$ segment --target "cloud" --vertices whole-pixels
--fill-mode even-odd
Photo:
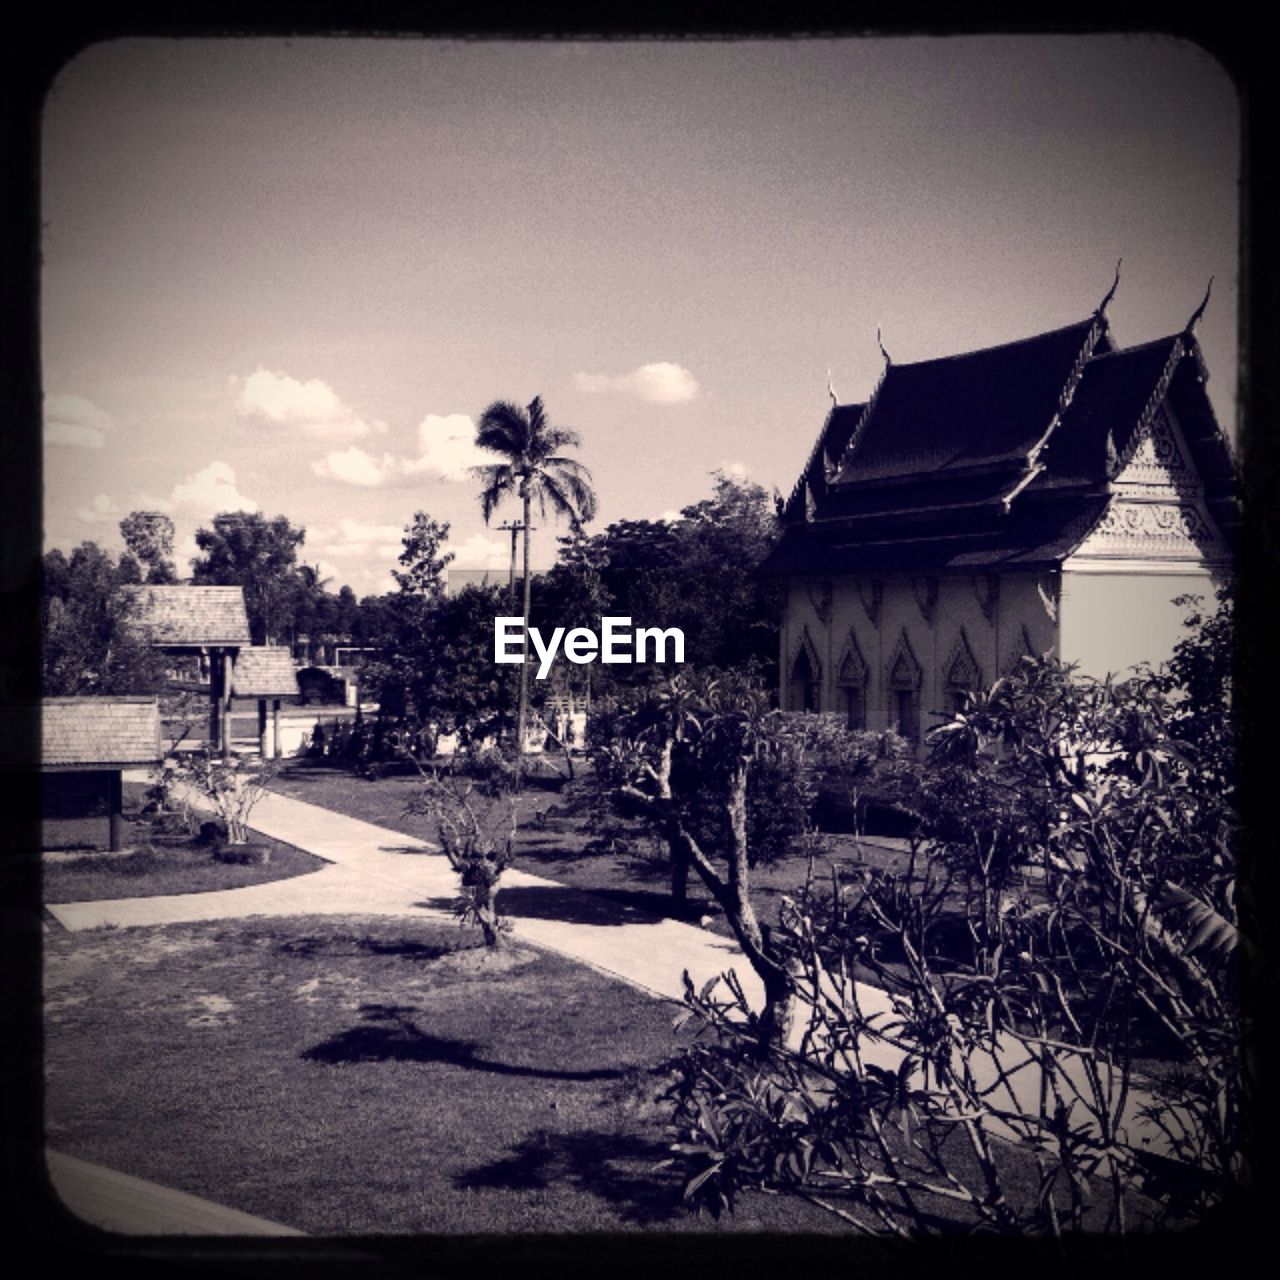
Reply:
[[[418,457],[403,463],[405,474],[431,473],[452,481],[470,479],[468,468],[495,462],[495,456],[475,445],[475,424],[469,416],[459,413],[447,415],[426,414],[417,429]]]
[[[744,479],[749,472],[746,465],[740,461],[722,460],[718,465],[715,470],[735,479]]]
[[[690,402],[700,394],[699,384],[691,373],[681,365],[670,362],[658,362],[641,366],[627,374],[615,375],[579,373],[574,375],[574,383],[579,390],[589,393],[617,392],[630,395],[650,403],[669,404]]]
[[[344,560],[375,556],[384,561],[394,562],[403,549],[403,526],[391,524],[375,524],[343,516],[335,529],[324,528],[309,530],[308,546],[315,549],[318,554],[336,560]]]
[[[94,498],[91,506],[87,508],[81,508],[76,511],[77,519],[87,523],[118,523],[125,513],[119,508],[114,499],[104,493],[100,493]]]
[[[313,462],[312,467],[316,475],[364,487],[375,487],[402,473],[402,465],[388,453],[384,453],[381,461],[354,444],[345,449],[332,451],[323,458]]]
[[[115,430],[115,422],[111,415],[84,398],[76,396],[57,395],[45,398],[44,411],[44,438],[46,444],[63,445],[91,448],[103,448],[106,434]]]
[[[510,569],[510,541],[505,539],[493,539],[481,534],[475,534],[462,543],[449,543],[448,549],[454,552],[455,558],[449,569]]]
[[[255,512],[259,510],[258,503],[238,492],[234,469],[226,462],[216,461],[175,485],[168,500],[147,503],[163,510],[185,510],[200,514],[214,514],[227,511]]]
[[[317,378],[303,382],[286,374],[259,367],[241,383],[237,377],[231,383],[240,385],[235,408],[242,418],[258,423],[289,426],[317,438],[336,440],[357,438],[386,431],[386,423],[365,421],[341,399],[327,383]]]
[[[469,467],[494,462],[495,456],[477,448],[474,442],[475,428],[472,419],[464,414],[457,413],[448,415],[427,414],[417,428],[417,455],[412,457],[397,456],[385,451],[380,458],[353,444],[344,450],[333,450],[311,465],[316,475],[363,487],[374,487],[391,484],[422,475],[431,475],[453,482],[469,479]]]

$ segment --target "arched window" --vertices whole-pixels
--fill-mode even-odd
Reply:
[[[947,715],[955,715],[962,711],[969,694],[977,692],[981,686],[982,681],[980,668],[968,644],[967,637],[961,628],[961,633],[944,669],[943,681],[945,702],[944,710]]]
[[[866,728],[866,708],[867,668],[854,636],[851,631],[838,672],[837,677],[847,728],[851,730],[861,730]]]
[[[821,668],[809,637],[806,632],[791,667],[788,709],[816,713],[820,707],[820,692]]]
[[[886,687],[889,699],[888,714],[888,727],[898,733],[909,742],[915,743],[919,740],[921,670],[904,631],[899,638],[886,669]]]

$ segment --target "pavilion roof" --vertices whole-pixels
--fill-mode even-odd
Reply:
[[[158,702],[154,696],[86,696],[78,697],[43,698],[37,705],[5,707],[2,741],[3,763],[10,766],[38,765],[50,769],[110,769],[157,763],[162,757]],[[38,739],[30,733],[37,716],[39,721]]]
[[[238,586],[204,585],[142,585],[123,588],[137,599],[137,624],[147,632],[153,645],[162,648],[236,647],[250,645],[250,635],[242,588]]]
[[[298,695],[299,690],[296,671],[289,649],[282,646],[254,646],[241,649],[235,659],[232,678],[232,695],[238,697],[268,697],[275,698]]]

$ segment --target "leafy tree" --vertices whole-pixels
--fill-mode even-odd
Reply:
[[[972,1229],[1016,1233],[1116,1229],[1195,1216],[1230,1195],[1242,1175],[1232,796],[1207,782],[1206,763],[1230,728],[1220,679],[1199,681],[1221,613],[1187,641],[1169,667],[1116,683],[1088,680],[1053,661],[1028,659],[930,734],[930,759],[911,776],[918,826],[906,872],[856,871],[830,896],[800,894],[784,911],[771,943],[791,973],[804,1034],[762,1055],[740,989],[687,991],[687,1004],[720,1035],[685,1056],[672,1091],[688,1200],[719,1213],[748,1184],[790,1190],[846,1219],[855,1207],[897,1235],[929,1231],[942,1204]],[[993,1133],[1017,1138],[1040,1175],[1035,1194],[1019,1195]],[[1190,716],[1202,731],[1203,748],[1182,734]],[[1164,1070],[1138,1075],[1139,1062],[1165,1058]]]
[[[42,688],[45,696],[67,696],[87,694],[145,694],[160,691],[164,682],[164,662],[132,624],[137,602],[121,587],[138,580],[137,563],[126,555],[124,568],[94,542],[84,542],[73,551],[69,561],[60,550],[51,550],[44,558],[42,610]]]
[[[152,511],[134,511],[121,520],[119,527],[128,550],[145,569],[145,581],[150,584],[165,585],[177,583],[177,576],[173,562],[175,529],[174,522],[166,513]]]
[[[404,548],[397,559],[403,570],[392,572],[401,592],[425,600],[434,600],[443,593],[445,571],[454,558],[454,554],[444,550],[450,531],[449,523],[436,521],[421,511],[416,511],[411,526],[406,527],[402,543]]]
[[[544,517],[549,506],[554,514],[566,516],[574,531],[595,516],[596,500],[589,471],[580,463],[559,451],[580,444],[580,436],[571,430],[550,425],[540,397],[535,397],[526,409],[507,401],[494,401],[481,413],[476,430],[476,445],[501,457],[503,461],[471,469],[482,482],[481,507],[486,525],[499,504],[508,497],[517,497],[522,503],[523,535],[523,619],[527,638],[531,610],[530,527],[534,501]],[[523,757],[528,713],[528,663],[520,663],[516,750]]]
[[[295,572],[298,548],[305,539],[305,529],[293,526],[283,514],[269,519],[259,513],[227,512],[213,516],[212,528],[198,528],[195,541],[203,555],[193,563],[193,582],[197,584],[239,585],[243,587],[253,643],[259,645],[278,640],[291,620],[291,610],[296,601],[297,583]]]
[[[750,870],[755,863],[777,855],[807,832],[813,792],[810,780],[812,717],[785,717],[771,707],[767,690],[749,674],[696,672],[677,675],[654,689],[637,691],[619,707],[595,716],[590,728],[596,781],[620,815],[642,820],[668,846],[674,901],[683,903],[692,869],[722,910],[748,960],[764,985],[766,1001],[763,1013],[750,1019],[753,1032],[764,1043],[785,1041],[794,1003],[793,978],[768,926],[758,921],[750,897]]]

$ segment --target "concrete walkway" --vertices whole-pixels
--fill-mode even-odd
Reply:
[[[303,1236],[302,1231],[49,1149],[46,1160],[51,1185],[66,1208],[83,1221],[107,1231],[126,1235],[259,1236]]]
[[[174,896],[49,905],[47,910],[68,930],[161,925],[234,918],[312,914],[401,916],[451,920],[459,883],[446,858],[429,843],[283,795],[268,793],[252,810],[252,829],[312,853],[331,865],[315,872],[276,882],[231,890]],[[514,939],[553,951],[663,998],[681,1001],[686,971],[698,987],[733,968],[753,1009],[763,1007],[763,987],[735,942],[697,926],[642,915],[600,895],[510,868],[503,876],[498,896],[499,911],[511,922]],[[1010,1109],[1037,1113],[1041,1074],[1025,1045],[1002,1035],[994,1052],[969,1059],[977,1078],[995,1086],[999,1067],[1012,1075]],[[1133,1140],[1153,1151],[1168,1151],[1168,1138],[1138,1112],[1150,1099],[1130,1088],[1123,1107],[1124,1125]],[[863,1013],[895,1021],[894,1005],[885,991],[858,982],[855,991]],[[903,1055],[887,1043],[863,1041],[863,1061],[896,1070]],[[1082,1062],[1070,1072],[1070,1092],[1089,1093],[1089,1073]],[[797,1047],[807,1027],[796,1026],[793,1047]]]

